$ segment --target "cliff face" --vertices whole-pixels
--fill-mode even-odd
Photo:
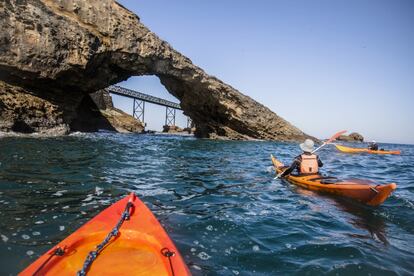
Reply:
[[[62,125],[76,130],[80,106],[88,94],[126,79],[131,76],[156,75],[171,94],[178,98],[186,115],[190,116],[197,128],[196,136],[203,137],[227,137],[233,139],[255,139],[295,140],[308,136],[265,107],[214,77],[210,76],[141,24],[138,17],[114,1],[110,0],[8,0],[0,2],[0,80],[19,89],[19,93],[32,95],[42,101],[55,107],[55,112],[46,118],[49,122],[43,126],[47,128]],[[8,122],[1,124],[4,130],[15,123],[5,113],[2,102],[3,96],[11,94],[0,87],[0,118]],[[15,106],[25,104],[23,99],[6,112],[21,112]],[[31,126],[33,121],[22,118],[27,125]],[[87,110],[91,106],[83,105]]]

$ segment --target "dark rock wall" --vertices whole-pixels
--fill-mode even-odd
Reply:
[[[66,122],[65,118],[65,114],[69,114],[70,110],[63,109],[69,102],[62,102],[63,98],[57,97],[52,93],[44,93],[40,98],[37,92],[30,89],[25,89],[0,81],[0,130],[12,131],[24,133],[32,133],[37,132],[55,134],[67,134],[69,131],[69,126]],[[72,102],[73,105],[77,105],[77,102]],[[71,99],[78,99],[76,97]]]

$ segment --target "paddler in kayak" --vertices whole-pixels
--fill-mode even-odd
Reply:
[[[296,157],[290,167],[285,170],[281,173],[277,175],[278,178],[286,176],[292,173],[296,168],[298,175],[310,175],[319,173],[319,167],[324,166],[318,155],[312,153],[314,150],[314,143],[311,139],[307,139],[299,145],[303,152],[302,154]]]
[[[368,144],[368,149],[371,150],[378,151],[378,145],[374,139],[373,141]]]

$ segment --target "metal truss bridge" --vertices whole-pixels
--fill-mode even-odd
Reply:
[[[176,110],[182,110],[180,104],[169,101],[133,90],[118,86],[110,86],[107,88],[110,93],[127,97],[134,99],[133,106],[133,117],[145,124],[144,120],[145,110],[145,103],[147,102],[167,107],[166,108],[165,125],[170,126],[175,126]],[[191,119],[187,116],[187,127],[191,127],[192,123]]]

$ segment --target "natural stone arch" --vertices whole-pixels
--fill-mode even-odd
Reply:
[[[169,92],[179,100],[184,111],[196,124],[198,137],[227,137],[233,139],[252,139],[297,140],[308,136],[262,105],[241,93],[229,85],[206,73],[144,26],[137,16],[112,0],[12,0],[0,3],[0,24],[6,27],[1,30],[0,76],[3,81],[28,89],[39,96],[52,93],[54,97],[61,98],[71,96],[75,98],[119,82],[131,76],[156,75]],[[72,120],[72,115],[63,116],[63,120]]]

